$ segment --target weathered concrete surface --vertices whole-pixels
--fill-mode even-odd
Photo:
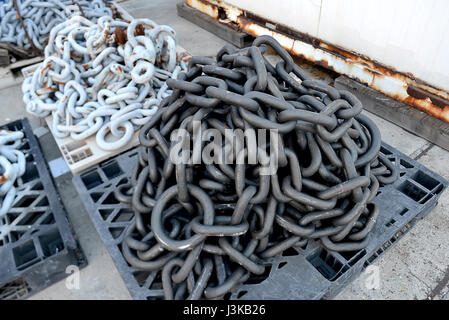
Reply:
[[[227,42],[177,15],[176,4],[182,0],[130,0],[119,3],[121,6],[131,14],[134,18],[149,18],[159,24],[166,24],[172,27],[177,33],[177,37],[180,45],[193,55],[214,56]]]
[[[447,190],[441,197],[440,204],[425,219],[421,221],[390,250],[373,264],[380,269],[380,289],[367,289],[365,285],[366,275],[361,276],[336,297],[339,299],[425,299],[434,295],[436,299],[449,299],[449,194]],[[71,175],[67,174],[57,178],[56,183],[70,219],[89,264],[80,274],[80,290],[68,290],[62,281],[35,295],[32,299],[131,299],[128,292],[101,240],[90,220],[71,183]],[[186,21],[176,15],[176,3],[180,0],[158,0],[154,1],[130,0],[120,4],[136,17],[148,17],[159,23],[167,23],[173,26],[178,33],[179,43],[191,53],[211,56],[224,45],[224,41]],[[437,147],[393,124],[365,111],[379,127],[382,133],[383,140],[442,175],[449,180],[449,152]],[[24,109],[19,85],[0,90],[0,125],[24,117],[30,118],[32,126],[36,128],[44,124],[41,120],[27,114]],[[51,136],[46,134],[40,140],[45,155],[48,161],[58,158],[60,154]]]

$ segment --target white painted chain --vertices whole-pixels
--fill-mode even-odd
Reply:
[[[76,15],[84,15],[88,20],[96,22],[99,17],[106,16],[112,16],[112,10],[107,6],[103,0],[49,0],[45,1],[31,0],[16,0],[20,15],[23,19],[27,32],[36,48],[43,50],[51,29],[55,26]],[[28,49],[32,47],[27,38],[25,31],[22,26],[18,17],[16,9],[12,0],[8,0],[0,4],[0,41],[5,42],[12,43],[23,48]]]
[[[26,167],[26,162],[25,155],[18,149],[21,147],[24,134],[19,131],[0,130],[0,217],[4,216],[9,211],[13,204],[16,196],[16,192],[15,181],[25,173]]]
[[[156,111],[160,102],[172,92],[164,82],[169,78],[177,78],[178,73],[187,69],[181,57],[177,57],[175,32],[171,27],[159,25],[148,19],[136,19],[129,23],[113,20],[109,17],[101,17],[96,24],[82,17],[77,16],[56,26],[51,30],[48,44],[45,50],[45,60],[32,76],[24,80],[22,88],[27,111],[39,117],[53,116],[52,133],[59,138],[70,137],[75,140],[83,140],[95,134],[98,146],[107,151],[119,149],[129,144],[136,130],[149,120]]]

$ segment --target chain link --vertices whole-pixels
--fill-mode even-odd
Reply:
[[[50,0],[46,1],[26,0],[8,0],[4,3],[0,4],[0,41],[11,43],[20,47],[27,49],[43,50],[48,39],[49,34],[52,28],[72,17],[81,15],[91,21],[96,22],[99,17],[108,16],[112,17],[112,10],[107,6],[103,0]]]
[[[134,223],[128,228],[122,245],[124,257],[136,269],[162,273],[162,285],[165,299],[219,299],[250,277],[263,274],[275,256],[290,248],[301,248],[314,239],[329,250],[352,252],[366,248],[379,211],[373,201],[380,186],[394,182],[398,175],[397,160],[394,164],[380,152],[381,139],[379,130],[371,120],[362,114],[362,103],[348,91],[338,90],[308,76],[272,37],[263,36],[256,39],[250,48],[238,50],[226,45],[217,55],[217,60],[204,57],[192,57],[187,72],[180,73],[177,79],[166,80],[173,93],[163,101],[159,109],[140,131],[141,148],[137,167],[130,182],[119,186],[115,193],[117,199],[131,205],[135,212]],[[268,129],[268,142],[262,143],[258,135],[245,131],[239,151],[231,155],[230,162],[173,162],[170,156],[180,141],[194,147],[186,155],[194,154],[195,147],[207,147],[215,143],[224,148],[233,137],[229,136],[227,130]],[[263,174],[266,164],[250,162],[251,156],[260,159],[269,154],[273,145],[278,166],[274,173]],[[270,64],[263,55],[269,45],[283,59],[274,66]],[[198,140],[209,128],[218,131],[213,140]],[[174,139],[173,132],[182,128],[188,132]],[[257,154],[250,148],[258,145]],[[195,131],[195,120],[201,131]]]
[[[177,57],[175,31],[167,26],[161,26],[148,19],[136,19],[129,23],[113,20],[109,17],[101,17],[95,24],[80,15],[54,27],[50,32],[49,43],[45,49],[45,60],[32,76],[24,80],[22,89],[28,113],[44,118],[51,114],[53,118],[52,131],[57,138],[70,137],[75,140],[83,140],[95,134],[98,146],[105,150],[117,150],[130,143],[135,131],[150,119],[157,110],[162,99],[172,92],[164,82],[170,78],[176,78],[180,71],[186,68],[185,63]]]

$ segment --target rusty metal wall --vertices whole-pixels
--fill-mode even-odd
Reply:
[[[246,0],[226,0],[227,3],[298,31],[306,33],[320,39],[367,56],[400,71],[412,73],[416,77],[442,89],[449,90],[449,37],[446,33],[449,29],[449,20],[447,16],[449,11],[449,1],[445,0],[328,0],[266,0],[262,1]]]
[[[373,0],[362,1],[352,0],[294,0],[275,1],[227,0],[226,2],[217,0],[185,0],[186,4],[224,23],[234,24],[253,36],[270,35],[275,38],[291,53],[357,80],[397,100],[413,106],[449,123],[449,60],[445,58],[449,52],[449,39],[442,30],[449,29],[449,19],[444,19],[444,14],[449,8],[449,2],[444,0],[399,0],[392,2],[384,0],[377,1]]]

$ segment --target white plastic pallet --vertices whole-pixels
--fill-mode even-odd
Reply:
[[[95,134],[88,138],[80,141],[75,140],[69,137],[63,138],[59,138],[54,135],[52,129],[52,120],[53,118],[50,114],[45,120],[50,131],[51,131],[63,157],[72,173],[74,174],[82,172],[91,167],[106,160],[122,153],[138,145],[139,143],[138,134],[140,130],[135,132],[130,143],[119,149],[111,151],[105,151],[98,146],[96,142],[96,136]]]

